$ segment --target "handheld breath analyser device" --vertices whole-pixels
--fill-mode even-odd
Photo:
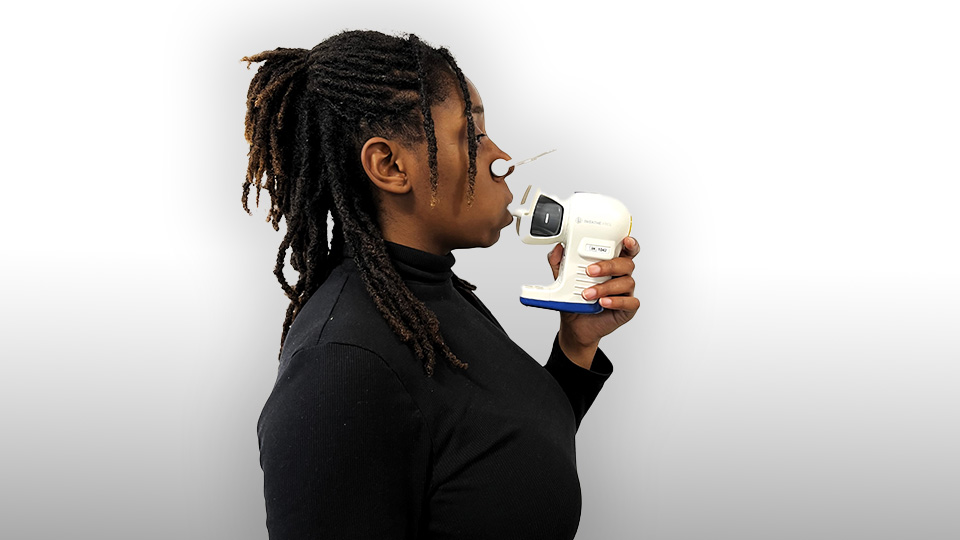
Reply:
[[[563,244],[564,252],[556,281],[549,286],[522,285],[520,300],[524,305],[575,313],[597,313],[603,310],[597,299],[589,301],[582,297],[582,290],[609,280],[611,276],[593,277],[586,274],[586,267],[593,263],[614,258],[621,253],[623,239],[632,231],[632,216],[621,202],[611,197],[595,193],[577,192],[565,199],[545,194],[538,187],[533,194],[529,207],[512,210],[511,214],[516,217],[516,229],[522,241],[528,244]],[[526,204],[532,186],[528,186],[520,204]]]

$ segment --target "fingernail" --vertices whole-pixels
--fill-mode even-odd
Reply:
[[[588,276],[589,275],[594,276],[600,273],[600,269],[599,265],[593,264],[595,265],[590,265],[587,269]]]
[[[599,303],[600,303],[602,307],[610,307],[612,304],[612,300],[608,298],[604,298],[602,299],[601,299]]]
[[[590,300],[596,297],[597,293],[596,294],[596,290],[591,288],[592,289],[586,289],[583,293],[582,295],[585,299]]]

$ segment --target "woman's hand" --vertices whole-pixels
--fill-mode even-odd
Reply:
[[[560,346],[568,358],[582,367],[589,369],[601,338],[609,334],[632,318],[639,308],[639,300],[634,297],[635,282],[631,275],[635,267],[633,259],[639,252],[639,245],[635,239],[628,236],[623,240],[623,248],[619,257],[589,265],[587,271],[591,277],[604,276],[613,276],[608,281],[583,290],[583,297],[588,300],[599,298],[599,302],[604,311],[594,314],[586,314],[562,312],[559,339]],[[557,244],[547,257],[555,279],[558,275],[563,253],[563,245]]]

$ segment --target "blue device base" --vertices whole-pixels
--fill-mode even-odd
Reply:
[[[538,300],[526,298],[521,296],[519,301],[524,305],[559,311],[577,313],[598,313],[604,310],[597,302],[587,304],[581,303]]]

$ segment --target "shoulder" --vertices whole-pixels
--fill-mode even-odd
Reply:
[[[260,417],[257,430],[269,529],[284,530],[311,531],[322,524],[325,530],[354,529],[370,517],[362,515],[365,508],[375,507],[400,514],[416,512],[427,483],[432,444],[429,429],[422,412],[399,378],[377,353],[355,344],[324,342],[314,346],[302,348],[289,357]],[[319,501],[339,501],[333,505],[319,505]]]
[[[283,358],[289,358],[309,350],[311,355],[322,349],[324,344],[335,343],[345,346],[352,345],[388,360],[407,349],[393,332],[373,302],[360,275],[352,264],[346,263],[337,267],[318,290],[311,297],[299,314],[291,327],[284,345]]]
[[[341,419],[365,415],[383,418],[386,411],[393,413],[401,411],[411,420],[422,421],[419,408],[399,374],[376,352],[357,344],[326,341],[317,345],[300,349],[282,362],[277,380],[261,414],[258,428],[262,441],[277,438],[277,432],[299,433],[299,437],[309,437],[319,426],[322,432],[324,426],[347,426]],[[264,437],[269,431],[272,437]]]
[[[321,394],[332,395],[350,393],[351,389],[362,388],[364,392],[386,390],[394,392],[407,393],[400,377],[381,354],[361,344],[325,340],[310,347],[301,348],[282,363],[277,383],[278,388],[286,381],[303,380],[301,395],[315,394],[318,390]]]

